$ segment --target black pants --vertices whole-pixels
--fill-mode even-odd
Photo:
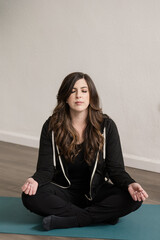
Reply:
[[[57,186],[50,183],[38,188],[36,195],[30,196],[23,193],[22,195],[22,199],[24,206],[32,212],[42,216],[57,215],[55,216],[67,217],[76,216],[79,226],[88,226],[86,225],[101,223],[109,221],[114,218],[118,218],[126,215],[136,210],[141,206],[142,202],[134,201],[131,197],[128,191],[125,191],[109,183],[105,183],[100,187],[94,200],[92,201],[87,200],[84,194],[68,189],[64,189]]]

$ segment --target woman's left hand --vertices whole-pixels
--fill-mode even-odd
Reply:
[[[134,201],[143,201],[147,199],[148,198],[148,194],[146,192],[141,186],[141,185],[137,183],[133,183],[128,186],[128,190],[131,196]]]

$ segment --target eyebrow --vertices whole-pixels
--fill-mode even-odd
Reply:
[[[83,86],[82,88],[81,86],[81,89],[85,88],[89,89],[88,88],[87,86]],[[73,87],[73,89],[78,89],[74,87]]]

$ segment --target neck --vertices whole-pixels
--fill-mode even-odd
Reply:
[[[80,112],[70,111],[70,114],[73,127],[74,126],[81,126],[83,128],[85,125],[86,127],[86,122],[88,114],[88,110],[86,111]]]

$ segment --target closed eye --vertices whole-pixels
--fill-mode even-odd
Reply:
[[[87,90],[82,90],[81,89],[82,93],[87,93],[89,91]],[[74,88],[71,93],[75,93],[76,91]]]

